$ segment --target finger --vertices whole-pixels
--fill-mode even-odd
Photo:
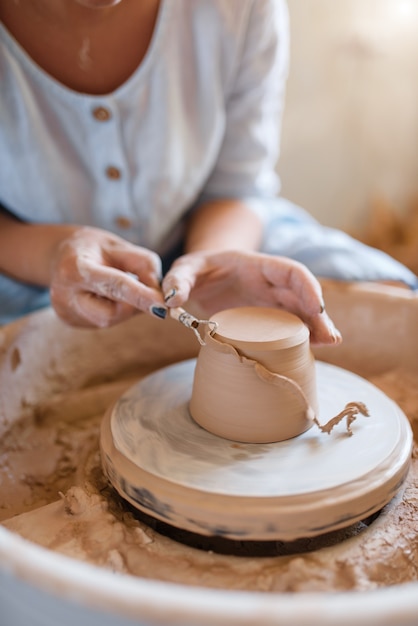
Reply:
[[[158,288],[162,278],[162,265],[161,258],[155,253],[147,249],[138,247],[125,241],[124,244],[111,247],[110,251],[106,249],[106,260],[109,265],[122,271],[131,273],[137,276],[143,284],[151,287]]]
[[[83,269],[83,279],[84,277],[83,291],[90,292],[109,300],[119,302],[124,302],[144,312],[148,312],[154,306],[164,306],[162,295],[159,288],[149,287],[130,274],[115,268],[102,265],[87,260],[84,264]]]
[[[176,307],[181,305],[188,300],[191,291],[195,285],[198,277],[204,270],[206,263],[205,257],[194,255],[184,255],[174,263],[163,279],[161,286],[166,304],[171,307]]]
[[[339,345],[342,341],[342,336],[325,310],[323,312],[311,318],[307,323],[311,333],[311,342],[314,344],[332,344]]]
[[[287,259],[275,257],[278,263],[272,263],[270,259],[265,262],[263,269],[264,277],[277,289],[279,305],[296,314],[306,323],[310,330],[312,343],[333,344],[340,343],[342,339],[341,335],[326,312],[321,285],[311,272],[303,264]]]
[[[89,325],[101,328],[109,327],[125,320],[140,312],[136,308],[123,302],[112,301],[90,292],[80,292],[74,296],[73,302],[74,310],[77,311],[79,317]]]
[[[51,295],[51,303],[58,316],[65,322],[73,326],[82,327],[107,327],[123,321],[140,311],[124,302],[116,302],[108,300],[90,292],[78,291],[69,289],[63,286],[55,286],[50,289]]]
[[[309,315],[314,315],[319,314],[324,307],[322,289],[319,282],[306,266],[300,263],[284,257],[264,257],[264,262],[262,267],[262,271],[265,278],[270,284],[288,290],[293,293],[302,311]]]

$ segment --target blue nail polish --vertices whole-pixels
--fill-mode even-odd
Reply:
[[[163,307],[159,306],[152,306],[150,310],[153,315],[162,319],[165,319],[167,314],[167,309]]]

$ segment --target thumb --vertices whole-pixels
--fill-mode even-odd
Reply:
[[[192,254],[185,255],[176,260],[165,276],[162,282],[162,288],[164,299],[168,306],[176,307],[181,305],[188,300],[191,292],[196,283],[197,279],[203,268],[204,260],[202,257]]]

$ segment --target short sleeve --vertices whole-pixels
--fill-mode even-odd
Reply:
[[[289,59],[289,22],[286,4],[280,0],[254,0],[250,6],[235,71],[226,96],[226,123],[224,137],[215,166],[203,191],[203,198],[228,197],[247,199],[256,212],[262,212],[260,200],[277,195],[280,185],[275,169],[279,154],[280,132]]]

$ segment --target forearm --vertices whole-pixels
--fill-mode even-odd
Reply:
[[[78,227],[69,225],[35,225],[23,223],[4,213],[0,212],[0,272],[21,281],[41,286],[49,286],[50,280],[51,261],[60,243],[75,231]]]
[[[262,225],[260,220],[242,201],[230,199],[223,199],[210,202],[201,206],[191,217],[188,224],[186,235],[185,248],[186,252],[230,250],[258,250],[262,239]]]

